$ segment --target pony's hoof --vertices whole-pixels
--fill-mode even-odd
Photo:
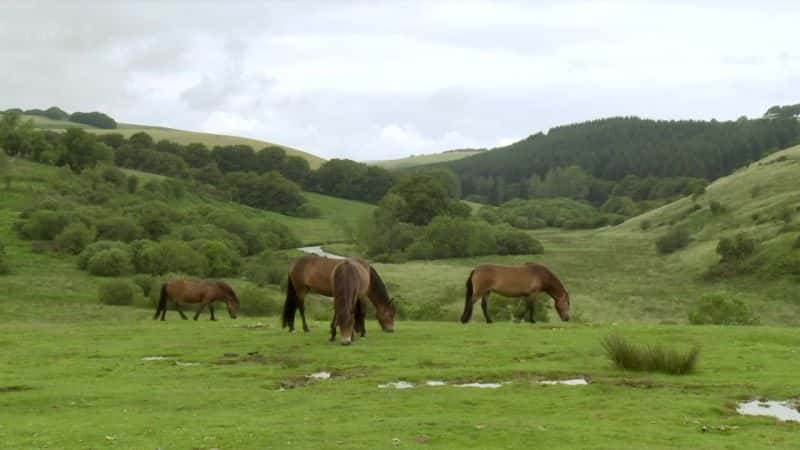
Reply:
[[[491,320],[487,320],[486,324],[487,322],[487,324],[491,324],[494,322]]]
[[[213,318],[209,319],[212,321],[217,321],[217,319]]]

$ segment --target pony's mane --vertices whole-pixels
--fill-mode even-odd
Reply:
[[[380,300],[388,305],[392,305],[392,301],[389,295],[387,288],[375,269],[371,266],[369,266],[370,276],[370,284],[369,293],[371,298]]]

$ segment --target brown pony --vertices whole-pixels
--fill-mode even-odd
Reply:
[[[363,317],[357,317],[364,312],[363,306],[359,306],[367,298],[370,281],[369,272],[365,266],[354,260],[345,260],[336,265],[332,274],[332,287],[334,302],[334,318],[331,324],[331,342],[335,341],[336,335],[336,326],[338,326],[341,334],[341,345],[348,345],[352,343],[354,328],[357,332],[357,324],[360,319],[363,328]]]
[[[487,323],[492,323],[488,311],[487,301],[490,293],[494,292],[509,297],[526,297],[526,312],[529,322],[533,323],[534,301],[536,294],[542,291],[548,293],[553,300],[558,314],[563,321],[569,321],[570,298],[568,293],[561,282],[550,270],[543,266],[535,263],[527,263],[520,266],[488,264],[478,266],[471,272],[466,282],[466,290],[465,307],[461,317],[461,323],[467,323],[472,315],[473,305],[480,297],[482,310]]]
[[[297,309],[299,309],[304,331],[309,331],[305,316],[305,310],[304,303],[306,295],[310,292],[330,297],[334,297],[333,286],[333,271],[343,260],[322,257],[314,255],[308,255],[293,260],[289,269],[287,291],[282,317],[282,326],[294,332],[294,322]],[[387,288],[378,274],[368,263],[360,259],[349,259],[350,263],[363,267],[368,273],[367,296],[376,309],[378,321],[383,331],[392,332],[394,324],[395,307],[389,295]],[[363,318],[366,313],[365,307],[359,303],[359,313],[356,319],[356,330],[364,336]]]
[[[157,319],[160,313],[161,321],[165,320],[168,300],[172,300],[181,316],[185,321],[187,317],[180,308],[180,304],[200,304],[193,320],[197,320],[201,312],[208,306],[210,312],[211,320],[216,320],[212,303],[216,301],[225,301],[230,317],[236,319],[239,310],[240,302],[232,288],[224,282],[207,280],[171,280],[162,284],[159,303],[153,319]]]

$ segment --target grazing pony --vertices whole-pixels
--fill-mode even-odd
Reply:
[[[299,309],[304,331],[309,331],[305,316],[305,309],[304,304],[306,295],[310,292],[333,298],[333,270],[344,260],[321,257],[314,255],[308,255],[293,260],[289,269],[287,291],[282,316],[282,327],[294,331],[295,312]],[[394,326],[395,306],[384,283],[376,271],[365,261],[356,258],[346,260],[361,267],[368,273],[367,297],[375,307],[377,319],[383,331],[392,332]],[[364,337],[365,329],[363,322],[366,311],[365,305],[360,305],[359,316],[357,318],[356,329]]]
[[[335,342],[336,334],[336,329],[338,325],[341,336],[341,345],[347,345],[351,344],[356,326],[360,319],[363,328],[363,316],[359,318],[358,314],[363,314],[364,307],[360,304],[366,301],[369,285],[369,271],[361,264],[352,260],[344,260],[334,268],[332,276],[332,287],[334,303],[334,317],[331,323],[331,342]]]
[[[235,319],[239,311],[240,303],[238,298],[232,288],[227,284],[221,281],[203,280],[171,280],[162,284],[159,302],[153,319],[157,319],[161,315],[161,321],[165,320],[168,300],[172,300],[181,316],[185,321],[187,317],[180,308],[180,304],[195,304],[199,305],[193,320],[197,320],[201,312],[208,306],[211,320],[215,320],[213,302],[218,301],[225,301],[230,317]]]
[[[487,323],[492,323],[488,311],[487,301],[490,293],[494,292],[509,297],[526,297],[526,314],[529,322],[534,323],[533,313],[535,296],[542,291],[546,292],[554,301],[555,308],[563,321],[569,321],[570,298],[568,293],[559,279],[547,268],[537,263],[527,263],[522,265],[508,265],[486,264],[476,267],[470,274],[466,282],[466,290],[465,307],[461,317],[461,323],[468,323],[472,315],[474,303],[480,298],[482,310]]]

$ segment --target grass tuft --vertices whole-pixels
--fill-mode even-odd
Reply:
[[[631,343],[623,337],[617,334],[611,334],[602,339],[602,345],[609,357],[616,367],[627,370],[640,371],[661,372],[678,375],[692,373],[695,369],[699,356],[700,349],[698,345],[693,346],[688,352],[683,352],[673,349],[666,348],[660,345],[638,345]]]

